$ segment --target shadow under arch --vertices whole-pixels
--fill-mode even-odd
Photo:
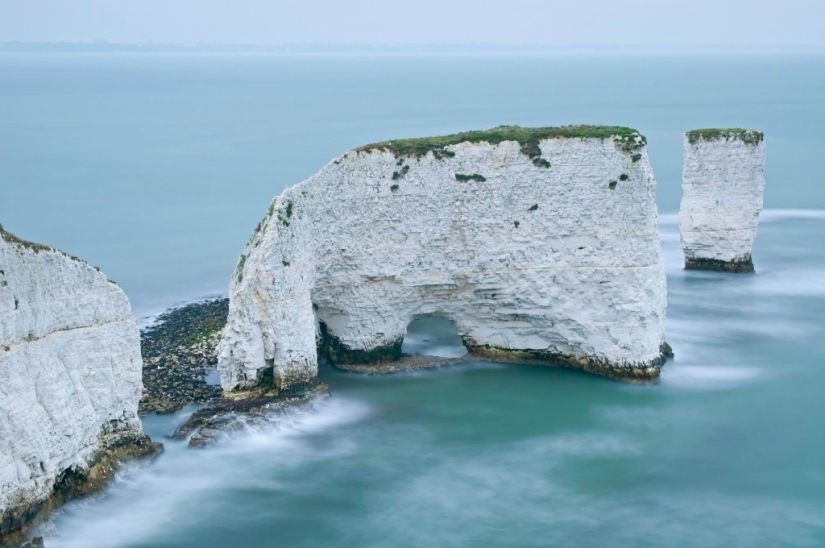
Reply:
[[[457,327],[451,320],[441,314],[424,314],[414,316],[407,326],[404,335],[388,345],[371,350],[347,349],[330,330],[328,325],[322,321],[317,323],[316,341],[319,360],[329,364],[339,369],[364,373],[388,373],[413,369],[427,368],[457,362],[468,355],[468,349],[464,344]]]
[[[459,358],[467,355],[468,351],[459,335],[458,330],[451,320],[442,315],[434,314],[414,318],[409,324],[401,346],[402,355],[414,355],[429,356],[441,358]]]

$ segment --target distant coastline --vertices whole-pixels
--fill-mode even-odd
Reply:
[[[121,43],[101,39],[85,42],[46,42],[0,41],[0,53],[100,53],[189,54],[371,54],[388,55],[423,54],[490,54],[521,55],[598,55],[613,56],[636,55],[714,55],[718,54],[755,55],[825,55],[825,47],[806,46],[776,47],[750,47],[727,45],[703,46],[660,45],[656,46],[632,46],[580,45],[566,46],[533,44],[509,45],[490,43],[421,44],[318,43],[250,44],[229,44],[194,42],[175,43],[143,42]]]

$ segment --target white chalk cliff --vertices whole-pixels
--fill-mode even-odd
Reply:
[[[712,270],[734,272],[753,272],[751,253],[757,230],[759,215],[763,207],[765,145],[762,132],[740,129],[707,129],[688,132],[684,138],[683,194],[679,215],[679,222],[686,269]]]
[[[453,321],[471,354],[495,359],[568,366],[623,380],[648,381],[657,378],[663,358],[666,287],[659,241],[654,179],[642,136],[624,127],[505,128],[427,139],[398,140],[372,145],[342,155],[309,179],[286,190],[275,199],[244,250],[230,284],[230,317],[218,350],[222,387],[234,391],[270,382],[283,387],[312,380],[317,374],[317,340],[321,340],[334,363],[369,363],[397,359],[408,324],[417,317],[439,315]]]
[[[136,413],[141,391],[141,361],[139,333],[129,302],[123,291],[96,268],[52,248],[24,241],[0,229],[0,542],[25,528],[33,518],[78,492],[93,490],[111,471],[112,455],[152,451]],[[52,500],[57,488],[60,500]]]

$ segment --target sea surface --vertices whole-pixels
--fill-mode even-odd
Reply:
[[[404,546],[762,547],[825,546],[825,205],[825,58],[812,56],[694,55],[250,55],[0,54],[0,223],[21,237],[50,244],[95,263],[124,288],[144,323],[168,306],[224,293],[238,254],[275,194],[307,177],[349,148],[388,138],[437,134],[513,123],[532,126],[583,123],[628,125],[646,134],[659,190],[660,228],[668,281],[667,339],[676,353],[655,386],[632,386],[572,371],[470,360],[434,370],[370,377],[320,368],[332,396],[314,412],[291,417],[209,449],[193,450],[167,437],[194,409],[143,419],[146,431],[167,449],[152,465],[127,469],[105,496],[70,504],[46,529],[46,545],[53,547]],[[754,250],[755,276],[683,271],[675,213],[680,199],[681,133],[702,126],[744,126],[765,130],[768,154],[765,205]],[[464,352],[450,323],[431,318],[412,325],[403,350],[455,358]]]

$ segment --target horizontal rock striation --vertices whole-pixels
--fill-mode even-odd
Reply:
[[[679,215],[681,242],[685,257],[685,268],[691,270],[706,270],[737,273],[754,272],[751,251],[756,235],[759,215],[763,206],[765,147],[762,133],[754,130],[736,129],[706,129],[688,132],[684,139],[683,195]]]
[[[136,410],[141,393],[141,360],[138,330],[126,295],[98,269],[50,247],[21,240],[0,229],[0,543],[22,539],[28,526],[73,496],[99,490],[112,475],[116,464],[125,458],[154,454],[160,449],[143,434]]]
[[[666,300],[665,278],[660,251],[654,180],[643,137],[628,128],[579,126],[562,128],[507,127],[434,138],[390,141],[356,149],[336,159],[307,181],[285,190],[273,203],[246,246],[231,280],[229,319],[217,352],[223,389],[240,390],[268,383],[281,387],[310,381],[317,374],[317,341],[335,364],[384,363],[398,359],[408,324],[417,317],[437,315],[451,319],[469,350],[480,356],[569,366],[622,380],[655,380],[663,359],[663,331]]]

